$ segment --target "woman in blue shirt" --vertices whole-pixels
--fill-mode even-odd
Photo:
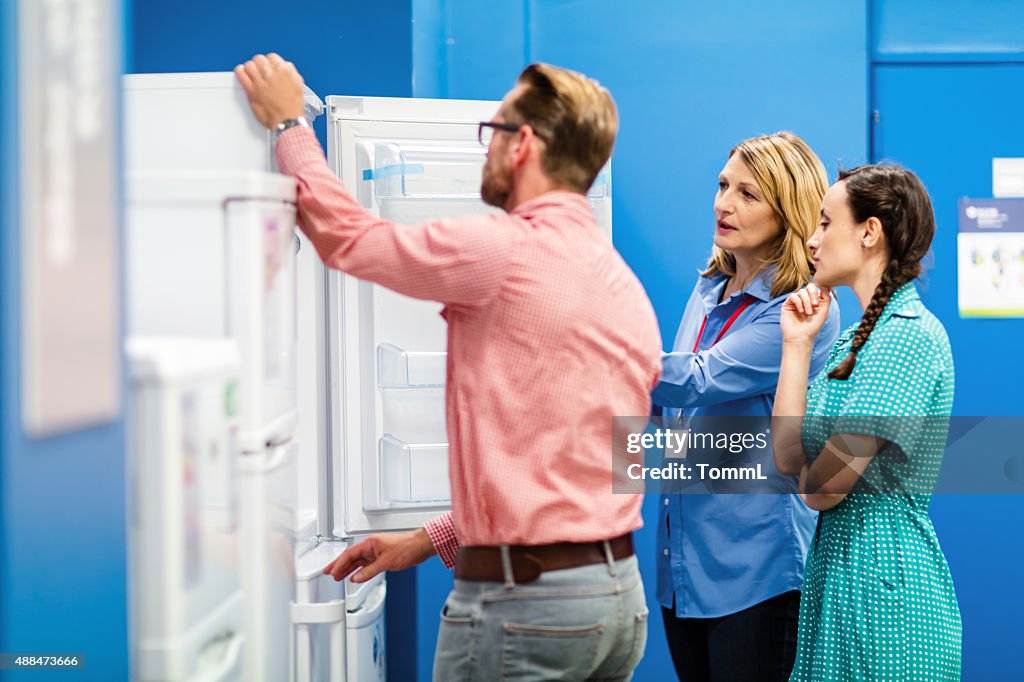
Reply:
[[[667,417],[736,416],[770,418],[781,360],[780,308],[789,294],[811,281],[812,263],[806,243],[817,227],[820,205],[829,183],[822,162],[798,136],[783,132],[744,140],[731,151],[720,176],[714,203],[715,227],[713,253],[689,300],[671,352],[663,356],[663,374],[651,397]],[[717,680],[762,682],[788,679],[795,655],[800,590],[807,550],[817,517],[797,496],[797,478],[778,474],[770,447],[754,455],[768,479],[762,482],[769,492],[738,494],[667,494],[659,506],[657,597],[662,607],[667,638],[677,674],[683,682]],[[815,343],[810,376],[821,370],[840,327],[835,305]]]

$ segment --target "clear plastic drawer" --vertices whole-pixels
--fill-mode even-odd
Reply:
[[[446,352],[410,352],[388,343],[383,343],[378,346],[378,385],[385,389],[423,388],[444,387],[446,378]]]
[[[424,444],[420,443],[414,444],[404,442],[387,433],[379,442],[379,452],[382,475],[382,499],[387,503],[402,505],[413,504],[446,504],[450,502],[450,488],[448,476],[448,447],[447,443]]]
[[[394,198],[417,198],[434,197],[475,199],[479,197],[482,169],[486,158],[484,149],[477,145],[420,145],[404,143],[379,141],[374,143],[373,157],[374,168],[362,171],[362,180],[374,182],[374,195],[379,200]]]
[[[384,435],[379,442],[381,481],[381,500],[384,505],[435,505],[447,502],[450,498],[448,475],[448,452],[445,411],[446,352],[406,351],[392,344],[382,343],[377,347],[378,379],[382,409],[381,431]]]

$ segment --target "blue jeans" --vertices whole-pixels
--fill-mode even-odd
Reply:
[[[456,581],[442,612],[433,672],[435,682],[518,680],[630,680],[646,646],[648,609],[635,555],[618,561],[542,573],[536,581],[508,586],[499,582]]]

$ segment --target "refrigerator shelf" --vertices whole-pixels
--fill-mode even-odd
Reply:
[[[357,177],[360,195],[364,201],[376,204],[381,218],[402,224],[413,225],[441,218],[449,219],[470,215],[486,214],[497,210],[484,204],[480,198],[480,186],[482,170],[485,160],[485,150],[473,139],[448,140],[443,143],[416,142],[412,140],[378,139],[361,142],[361,157],[368,166],[362,168]]]
[[[417,225],[440,219],[453,219],[473,215],[484,215],[499,210],[487,206],[478,198],[436,196],[432,197],[383,199],[379,201],[379,215],[383,219],[404,225]]]
[[[381,343],[377,348],[378,362],[378,386],[383,389],[426,388],[438,388],[445,386],[446,370],[446,352],[409,352],[389,343]]]
[[[402,506],[429,506],[446,505],[450,503],[450,489],[448,475],[448,444],[406,443],[386,433],[379,441],[382,493],[382,500],[391,507]]]
[[[474,141],[462,141],[443,144],[418,144],[407,141],[380,140],[369,143],[373,149],[368,155],[372,158],[373,167],[363,170],[359,180],[373,183],[374,194],[378,199],[397,198],[422,198],[440,195],[449,197],[454,196],[475,200],[479,204],[481,169],[485,161],[485,150]]]

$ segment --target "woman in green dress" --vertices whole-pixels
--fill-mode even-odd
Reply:
[[[799,475],[799,490],[807,505],[821,512],[809,556],[799,615],[797,655],[791,680],[955,680],[960,678],[961,618],[949,570],[927,512],[945,445],[954,389],[953,361],[946,331],[923,305],[914,284],[935,232],[934,214],[925,188],[912,172],[895,166],[864,166],[841,174],[824,199],[820,226],[809,244],[816,266],[814,282],[790,296],[782,308],[783,354],[772,425],[776,465],[782,474]],[[850,286],[864,310],[861,321],[840,335],[821,374],[807,389],[811,348],[831,304],[831,287]]]

